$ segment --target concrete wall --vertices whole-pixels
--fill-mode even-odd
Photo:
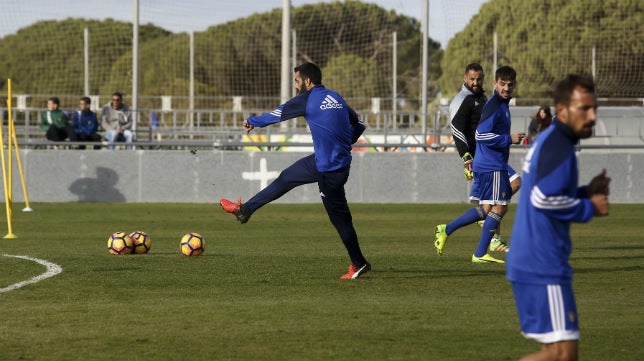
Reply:
[[[275,178],[280,171],[307,153],[219,151],[169,151],[147,150],[126,151],[89,150],[21,150],[21,157],[30,202],[108,201],[113,202],[217,202],[220,197],[247,199],[258,191],[260,187]],[[347,196],[350,202],[379,203],[418,203],[465,202],[468,194],[468,185],[463,179],[460,160],[455,153],[375,153],[355,152],[351,176],[347,185]],[[620,151],[605,152],[584,150],[578,154],[580,166],[580,181],[586,183],[603,168],[607,169],[612,181],[611,201],[622,203],[644,203],[643,171],[644,165],[642,154]],[[278,201],[290,203],[306,203],[319,202],[317,185],[307,185],[293,190]],[[14,157],[13,168],[13,202],[24,201],[17,164]],[[510,162],[517,171],[522,167],[524,149],[513,149]]]

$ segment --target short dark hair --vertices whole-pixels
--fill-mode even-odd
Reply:
[[[123,97],[122,93],[118,92],[114,92],[113,94],[112,92],[112,96],[116,96],[120,99],[121,99],[122,101]]]
[[[315,85],[321,84],[322,78],[322,74],[320,68],[316,65],[312,63],[308,62],[299,65],[294,68],[294,72],[299,72],[302,79],[309,78],[311,82]]]
[[[515,81],[516,79],[516,73],[515,69],[509,66],[503,66],[499,68],[498,68],[495,73],[495,80],[504,80],[509,81],[507,80]]]
[[[482,72],[483,70],[482,66],[478,63],[471,63],[467,65],[465,69],[465,73],[466,75],[469,71]]]
[[[86,104],[91,104],[91,98],[87,97],[88,96],[84,96],[79,99],[84,102]]]
[[[592,77],[587,75],[569,74],[557,84],[553,93],[555,104],[569,105],[571,96],[576,87],[580,87],[590,93],[595,93],[595,85]]]
[[[59,106],[60,105],[60,101],[59,98],[54,96],[55,97],[52,97],[48,98],[48,101],[50,101],[55,104]]]

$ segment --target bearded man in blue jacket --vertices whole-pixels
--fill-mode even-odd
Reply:
[[[594,82],[589,76],[569,75],[557,85],[554,94],[556,114],[551,126],[537,136],[527,153],[523,169],[523,183],[511,238],[512,246],[507,256],[506,277],[511,282],[523,335],[527,338],[536,340],[543,345],[540,351],[526,356],[520,360],[577,360],[578,354],[579,327],[575,300],[572,288],[572,268],[569,262],[572,247],[570,233],[570,227],[572,222],[588,222],[595,216],[606,216],[608,212],[609,179],[604,170],[586,186],[578,187],[578,170],[575,149],[580,139],[588,138],[592,135],[597,115],[597,106]]]
[[[240,198],[236,203],[226,199],[221,199],[220,204],[225,211],[235,215],[238,221],[245,224],[253,213],[266,204],[281,197],[296,186],[317,182],[323,204],[331,222],[338,232],[349,255],[351,263],[347,272],[340,279],[355,279],[370,270],[371,266],[362,254],[345,194],[344,186],[348,179],[350,171],[352,144],[356,142],[366,128],[356,113],[337,92],[326,88],[322,85],[322,74],[320,68],[312,63],[304,63],[294,68],[295,78],[295,87],[299,94],[269,113],[250,117],[243,123],[248,133],[255,127],[261,127],[302,116],[305,118],[310,129],[313,142],[314,153],[299,160],[281,172],[278,178],[244,204]]]

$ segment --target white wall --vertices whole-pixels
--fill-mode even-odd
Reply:
[[[118,201],[129,202],[182,202],[215,203],[222,197],[247,199],[260,190],[261,180],[250,180],[251,176],[273,176],[296,160],[309,153],[218,151],[161,151],[157,150],[115,151],[89,150],[20,150],[30,202]],[[467,201],[468,185],[463,179],[460,158],[454,153],[381,153],[355,152],[350,179],[347,185],[347,196],[350,202],[371,203],[456,203]],[[604,167],[612,179],[610,200],[619,203],[644,203],[643,171],[644,159],[640,154],[623,151],[604,152],[584,150],[579,153],[580,181],[586,183]],[[308,185],[293,190],[278,201],[292,203],[319,203],[319,193],[316,185]],[[24,201],[17,164],[14,158],[13,185],[13,202]],[[513,149],[510,162],[516,170],[521,170],[524,149]]]

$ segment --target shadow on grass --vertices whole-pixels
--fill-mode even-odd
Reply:
[[[616,250],[644,250],[644,245],[616,245],[608,243],[606,245],[600,246],[584,246],[583,249],[597,249]]]
[[[572,259],[577,260],[620,260],[622,261],[631,259],[638,260],[639,260],[643,257],[640,255],[632,255],[628,256],[622,255],[617,255],[613,256],[576,256]]]
[[[581,267],[577,266],[574,270],[575,274],[594,273],[619,272],[630,272],[634,271],[641,272],[643,267],[639,266],[634,266],[614,267],[610,268],[604,267]]]
[[[390,268],[384,270],[373,270],[369,273],[377,274],[381,277],[385,278],[387,274],[391,274],[392,278],[425,278],[429,279],[444,278],[454,278],[492,276],[505,277],[505,268],[493,269],[476,269],[474,268],[466,270],[460,269],[461,270],[447,269],[429,269],[424,270],[414,269]]]

